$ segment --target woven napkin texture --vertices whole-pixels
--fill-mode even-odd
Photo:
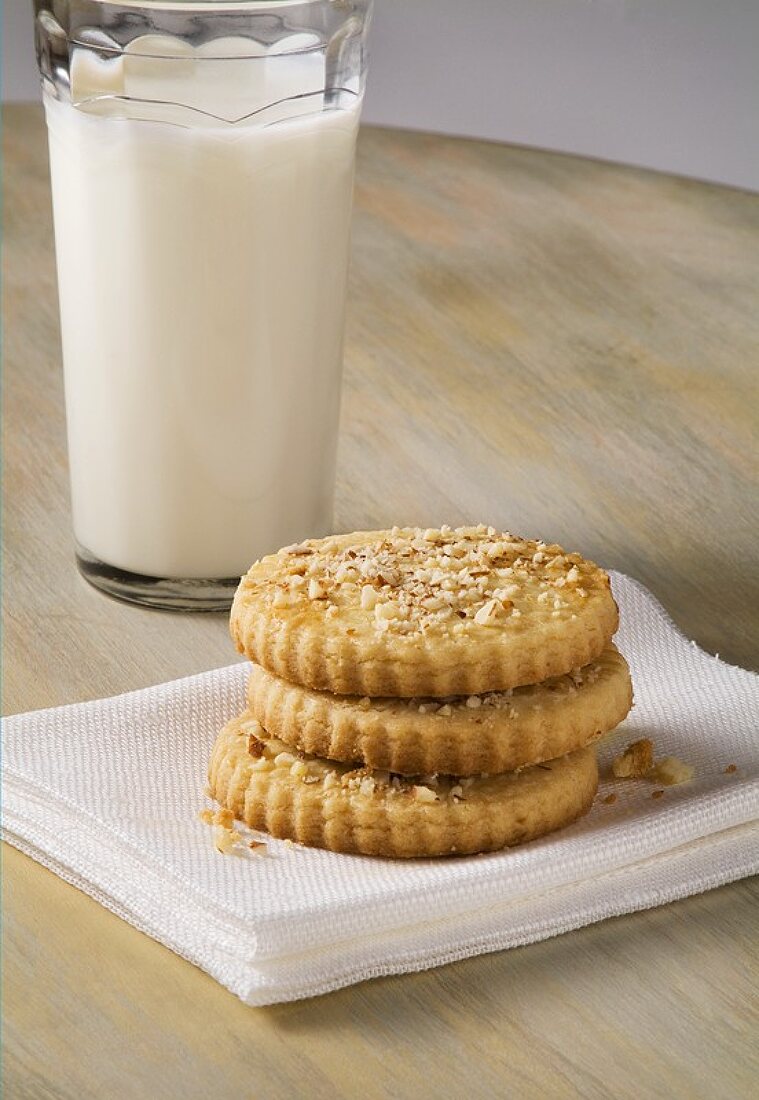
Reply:
[[[244,707],[246,668],[244,663],[109,699],[14,716],[4,720],[4,838],[149,935],[208,972],[248,1004],[259,1005],[307,997],[379,975],[418,970],[480,953],[528,943],[612,916],[658,905],[759,871],[759,677],[703,653],[681,635],[652,596],[629,577],[612,576],[622,622],[617,642],[631,664],[636,705],[625,723],[600,745],[602,767],[632,739],[652,737],[657,756],[674,755],[695,766],[696,778],[653,799],[650,781],[604,781],[591,813],[573,826],[523,847],[477,857],[405,861],[341,855],[270,841],[265,851],[241,846],[236,854],[220,855],[213,846],[211,829],[201,822],[208,755],[219,728]],[[600,801],[614,791],[613,805]]]

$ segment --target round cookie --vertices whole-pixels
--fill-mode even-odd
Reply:
[[[248,683],[248,705],[252,714],[271,735],[302,752],[404,774],[438,773],[463,776],[486,772],[494,774],[555,758],[585,745],[617,726],[629,712],[632,702],[632,687],[627,662],[611,643],[600,656],[582,669],[540,683],[499,692],[443,700],[376,698],[334,695],[292,684],[254,665]]]
[[[356,769],[311,756],[293,754],[283,742],[269,736],[248,711],[224,727],[214,746],[209,771],[210,790],[216,800],[251,827],[308,845],[341,852],[403,858],[476,853],[524,843],[571,823],[590,808],[599,783],[595,751],[588,747],[548,763],[500,775],[474,778],[398,777],[386,772]]]
[[[230,630],[239,652],[283,679],[333,693],[365,696],[440,697],[502,691],[570,672],[598,657],[617,629],[618,615],[607,574],[596,565],[557,546],[527,540],[480,526],[453,530],[404,528],[337,536],[288,547],[255,563],[239,585],[231,611]]]

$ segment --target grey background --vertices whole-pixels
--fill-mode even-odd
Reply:
[[[759,190],[759,0],[375,0],[370,78],[364,117],[367,122],[487,138],[611,159]],[[37,98],[38,90],[33,53],[31,0],[5,0],[3,11],[3,97],[9,100]]]

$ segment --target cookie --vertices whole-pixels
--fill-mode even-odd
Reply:
[[[598,658],[617,628],[618,616],[607,573],[594,564],[557,547],[481,527],[428,529],[404,528],[337,536],[288,547],[255,563],[239,584],[229,622],[238,651],[282,679],[320,690],[361,696],[440,697],[502,691],[567,673]]]
[[[620,724],[632,705],[632,688],[627,662],[611,643],[598,658],[580,670],[536,684],[499,692],[437,700],[338,696],[292,684],[257,666],[252,667],[248,687],[248,705],[252,714],[271,734],[295,749],[327,758],[405,774],[436,773],[459,775],[502,772],[552,759],[585,745]]]
[[[209,774],[211,795],[250,827],[308,845],[341,852],[403,858],[484,852],[524,843],[567,825],[589,810],[598,787],[598,773],[595,752],[590,746],[544,764],[499,775],[476,777],[397,777],[386,771],[350,767],[305,754],[294,754],[284,743],[269,735],[248,711],[224,727],[213,749]]]

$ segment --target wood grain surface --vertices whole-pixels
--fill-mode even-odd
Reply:
[[[361,133],[335,528],[484,521],[558,541],[638,577],[660,597],[684,632],[729,661],[755,668],[759,583],[757,469],[759,346],[759,198],[736,191],[554,154],[415,134],[366,129]],[[651,912],[609,921],[561,938],[415,975],[379,980],[300,1004],[248,1010],[212,980],[14,850],[5,849],[5,1095],[14,1100],[383,1097],[749,1097],[757,1076],[757,887],[743,882]],[[165,614],[114,603],[87,586],[73,567],[49,186],[43,122],[38,107],[14,105],[4,111],[4,537],[4,713],[109,695],[232,661],[225,616]]]

